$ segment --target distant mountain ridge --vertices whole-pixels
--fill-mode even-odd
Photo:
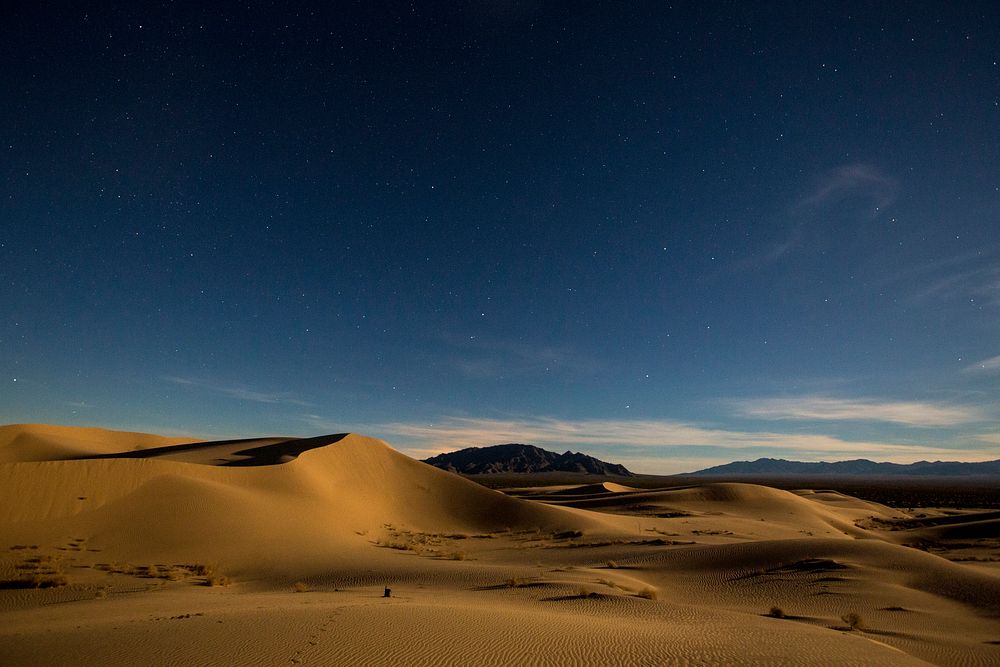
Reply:
[[[863,459],[833,462],[819,462],[811,463],[768,458],[763,458],[753,461],[740,461],[712,467],[697,471],[689,474],[697,476],[742,475],[858,475],[881,476],[951,476],[1000,475],[1000,459],[982,462],[922,461],[911,464],[900,464],[874,461]]]
[[[621,465],[605,462],[585,454],[568,451],[561,454],[530,445],[512,443],[483,447],[472,447],[428,458],[423,462],[448,471],[463,474],[561,472],[630,477],[635,475]]]

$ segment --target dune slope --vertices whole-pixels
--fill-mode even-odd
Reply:
[[[712,484],[654,492],[602,483],[515,498],[406,457],[381,441],[357,435],[196,442],[86,429],[30,426],[0,428],[0,664],[70,664],[85,654],[91,664],[483,664],[618,664],[957,665],[995,664],[1000,656],[1000,573],[983,562],[968,565],[902,545],[909,539],[994,538],[996,517],[984,513],[923,518],[828,491],[787,492],[748,484]]]

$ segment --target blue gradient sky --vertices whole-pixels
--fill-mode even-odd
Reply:
[[[798,459],[975,460],[1000,458],[1000,12],[995,4],[701,3],[687,5],[495,1],[428,4],[333,3],[296,11],[278,4],[54,9],[17,2],[0,23],[0,169],[0,421],[83,424],[205,437],[357,431],[381,437],[415,455],[513,440],[592,453],[646,472],[677,472],[759,455]]]

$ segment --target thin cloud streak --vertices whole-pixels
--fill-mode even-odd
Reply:
[[[439,453],[467,447],[513,442],[563,448],[585,448],[621,446],[662,449],[665,457],[671,447],[702,447],[724,450],[758,451],[761,456],[778,451],[793,452],[796,457],[814,459],[826,457],[837,458],[875,457],[881,460],[900,459],[912,461],[922,457],[974,457],[982,452],[961,451],[939,447],[871,441],[849,441],[822,434],[790,434],[765,431],[753,432],[708,428],[689,423],[667,420],[563,420],[551,418],[507,419],[447,417],[434,424],[400,422],[372,425],[372,429],[390,439],[401,438],[403,445],[427,453]],[[662,463],[670,465],[671,460],[664,458]],[[715,462],[724,462],[724,457],[719,457]]]
[[[872,203],[869,218],[877,217],[881,211],[892,205],[900,188],[896,180],[884,174],[875,166],[861,163],[840,166],[824,174],[810,191],[788,205],[787,211],[792,223],[785,239],[770,244],[767,249],[735,262],[727,270],[739,272],[760,269],[780,261],[809,245],[810,240],[824,234],[824,228],[829,227],[824,218],[840,204],[860,201]]]
[[[860,197],[867,197],[875,204],[874,213],[891,205],[896,196],[898,185],[895,180],[883,174],[875,166],[858,163],[839,167],[827,173],[810,193],[802,198],[792,208],[798,211],[822,208],[849,198]]]
[[[980,361],[970,365],[965,368],[965,372],[972,373],[1000,373],[1000,354]]]
[[[213,383],[196,378],[173,376],[164,376],[164,380],[178,385],[194,387],[243,401],[271,404],[282,404],[312,407],[313,404],[297,399],[291,394],[287,392],[265,392],[254,390],[242,385],[222,385]]]
[[[824,421],[850,421],[883,422],[922,428],[951,426],[982,421],[986,418],[980,411],[972,407],[939,405],[923,402],[887,402],[870,399],[841,399],[815,396],[809,397],[752,399],[733,401],[737,414],[744,416],[767,420]]]
[[[565,346],[537,345],[516,341],[488,339],[477,336],[458,336],[446,334],[437,337],[462,355],[451,360],[452,366],[465,375],[479,379],[498,379],[534,375],[552,372],[589,373],[601,367],[596,361],[585,357]]]

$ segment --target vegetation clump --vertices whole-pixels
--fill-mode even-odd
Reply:
[[[636,596],[642,598],[650,600],[657,600],[658,594],[655,588],[649,587],[648,586],[639,590],[636,594]]]
[[[848,629],[852,631],[859,630],[863,630],[864,624],[862,617],[857,612],[851,612],[841,616],[841,620],[845,623]]]

